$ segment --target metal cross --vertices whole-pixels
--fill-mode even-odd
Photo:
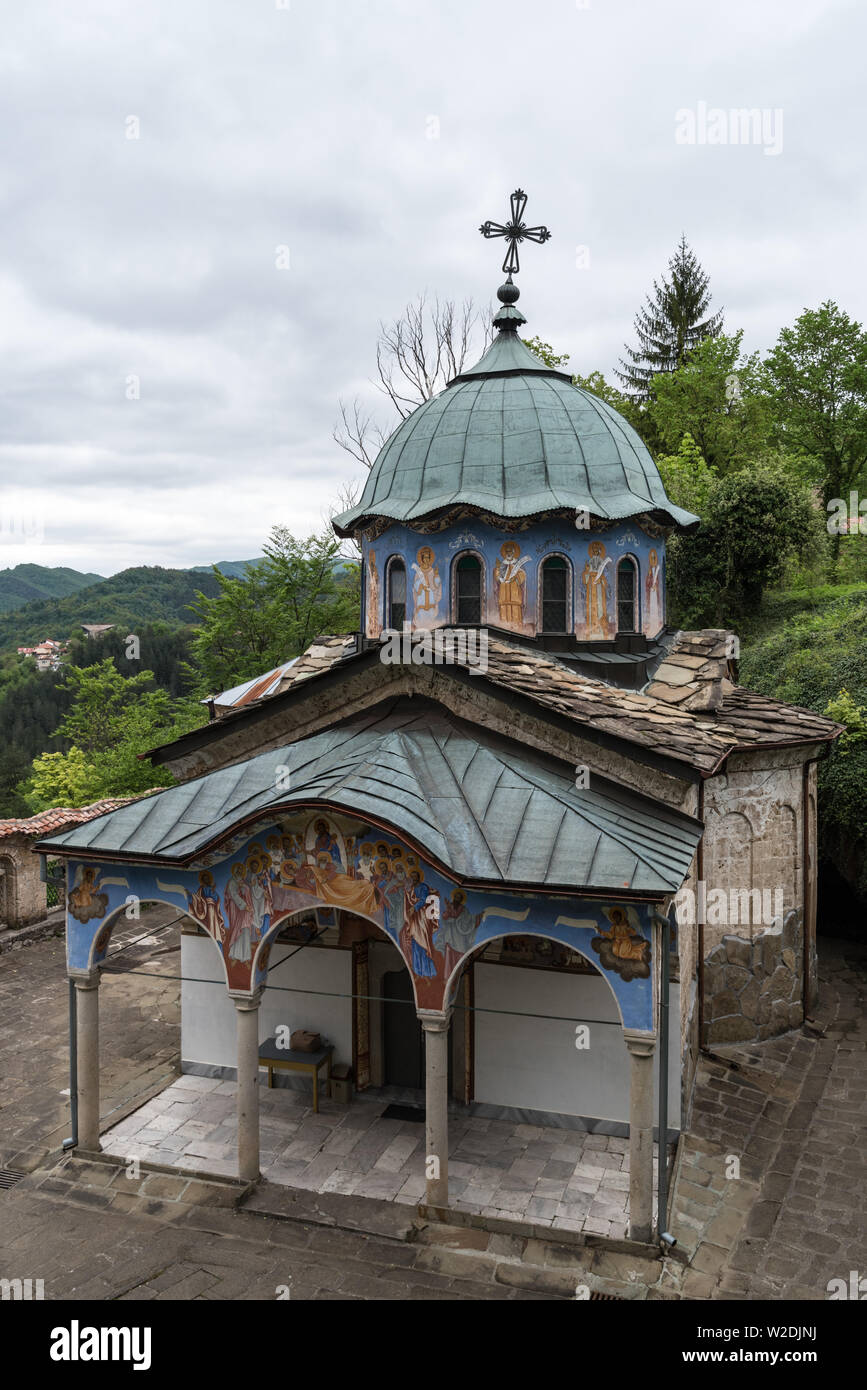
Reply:
[[[527,201],[527,195],[519,188],[511,196],[511,221],[505,225],[487,221],[480,227],[480,231],[485,238],[502,237],[507,238],[509,249],[502,268],[509,276],[519,271],[518,243],[526,239],[538,243],[544,243],[552,235],[546,226],[527,227],[522,220]]]

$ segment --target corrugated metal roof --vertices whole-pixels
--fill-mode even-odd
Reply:
[[[467,880],[659,894],[675,892],[685,878],[702,830],[698,822],[594,777],[591,786],[579,790],[561,763],[451,716],[429,701],[403,698],[288,746],[211,773],[45,842],[54,850],[187,862],[240,825],[260,817],[272,808],[319,803],[384,824],[409,837],[446,869]]]
[[[254,677],[210,698],[216,706],[225,708],[241,706],[274,693],[284,676],[297,662],[298,658],[293,658],[261,675]],[[208,699],[200,703],[211,703]]]
[[[584,509],[603,519],[620,520],[648,512],[659,513],[672,524],[697,527],[698,518],[670,502],[653,459],[637,432],[608,404],[537,360],[513,333],[501,333],[478,364],[408,416],[383,447],[372,468],[359,504],[332,520],[338,534],[347,535],[366,518],[380,516],[407,523],[456,504],[472,506],[510,520],[549,511]]]

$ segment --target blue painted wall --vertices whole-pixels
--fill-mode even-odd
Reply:
[[[600,531],[578,530],[560,519],[510,534],[484,523],[466,522],[430,536],[403,525],[392,525],[373,542],[363,542],[365,629],[367,636],[375,638],[388,623],[385,611],[388,564],[395,556],[403,560],[407,574],[407,618],[415,631],[453,623],[454,565],[457,557],[471,551],[481,560],[485,574],[483,623],[531,636],[541,630],[540,567],[547,556],[561,555],[571,563],[571,602],[570,629],[580,640],[612,640],[616,632],[616,571],[619,560],[631,555],[638,564],[638,630],[653,638],[665,626],[664,539],[650,536],[631,520]]]

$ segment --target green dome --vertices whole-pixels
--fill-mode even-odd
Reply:
[[[649,513],[662,524],[694,528],[700,519],[669,502],[653,458],[636,432],[621,415],[594,394],[573,385],[567,374],[551,369],[526,348],[507,312],[496,315],[502,329],[477,365],[456,377],[440,394],[419,406],[398,428],[379,452],[358,504],[334,519],[335,531],[344,536],[376,517],[411,523],[457,505],[473,507],[505,519],[530,517],[543,512],[586,510],[597,517],[614,521]]]

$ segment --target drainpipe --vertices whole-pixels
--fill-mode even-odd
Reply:
[[[667,1230],[668,1169],[667,1146],[668,1114],[668,1092],[670,961],[670,949],[671,931],[670,917],[665,917],[662,929],[662,952],[660,988],[658,1146],[657,1211],[657,1232],[659,1239]]]
[[[697,1001],[698,1011],[698,1052],[704,1050],[705,993],[704,988],[704,924],[701,920],[698,924],[697,949],[698,953],[697,970],[698,997]],[[697,885],[704,881],[704,839],[702,834],[697,850]],[[698,797],[697,819],[704,824],[704,782],[699,782]]]
[[[69,978],[68,985],[69,1043],[70,1063],[70,1099],[72,1135],[61,1143],[63,1151],[76,1147],[78,1143],[78,1083],[77,1032],[77,993],[74,981]]]

